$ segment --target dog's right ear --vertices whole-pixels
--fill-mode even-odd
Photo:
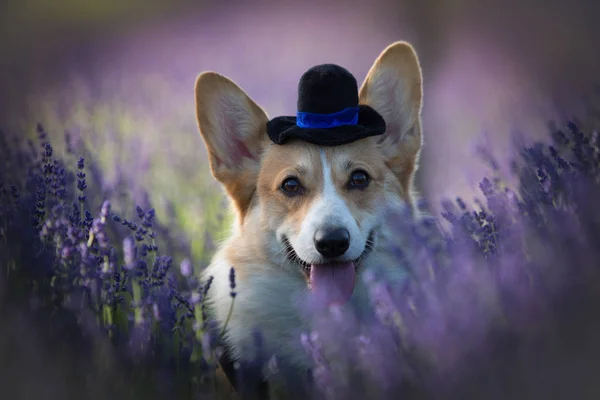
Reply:
[[[260,167],[259,160],[267,138],[266,133],[267,115],[241,88],[228,78],[213,72],[206,72],[199,75],[196,81],[195,90],[196,113],[199,131],[207,149],[212,174],[223,185],[236,206],[242,221],[249,206],[255,189]]]

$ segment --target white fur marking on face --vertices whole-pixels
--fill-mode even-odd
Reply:
[[[327,228],[346,228],[350,234],[350,247],[341,259],[345,261],[354,260],[362,254],[366,242],[367,234],[361,232],[355,219],[342,196],[338,193],[333,180],[331,168],[324,151],[320,149],[320,157],[323,174],[323,185],[321,195],[315,199],[306,216],[301,226],[299,234],[295,237],[290,237],[291,244],[300,258],[309,263],[318,263],[324,261],[314,246],[314,235],[318,229]]]

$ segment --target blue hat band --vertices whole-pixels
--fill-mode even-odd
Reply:
[[[297,112],[296,126],[303,128],[313,128],[318,129],[329,128],[346,125],[354,125],[358,124],[359,108],[358,106],[355,107],[350,107],[338,112],[330,114],[322,114],[303,112]]]

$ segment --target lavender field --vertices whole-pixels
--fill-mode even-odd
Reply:
[[[552,398],[592,398],[598,389],[591,374],[597,365],[597,322],[593,312],[599,299],[598,261],[600,225],[600,137],[597,130],[581,131],[576,121],[550,127],[548,141],[516,149],[511,169],[519,184],[512,189],[496,176],[500,160],[488,159],[492,173],[480,183],[481,194],[475,210],[458,198],[443,203],[443,217],[451,229],[441,232],[434,217],[414,222],[409,215],[395,215],[398,230],[397,265],[410,273],[401,288],[387,285],[384,275],[368,276],[375,321],[370,326],[356,326],[350,316],[337,308],[315,318],[314,330],[298,337],[314,360],[315,398]],[[3,373],[3,386],[13,398],[31,398],[44,392],[44,398],[161,398],[212,398],[222,389],[214,376],[218,338],[209,336],[210,323],[202,302],[211,282],[199,282],[194,271],[203,265],[187,258],[177,261],[170,254],[183,254],[174,236],[156,219],[153,207],[136,205],[118,192],[94,187],[90,178],[101,172],[65,142],[51,142],[44,127],[38,124],[36,140],[2,141],[1,212],[1,307],[3,324],[3,362],[13,367]],[[277,380],[276,361],[258,359]],[[131,210],[116,214],[112,203],[129,204]],[[65,157],[58,157],[53,148],[66,145]],[[287,398],[285,392],[272,394]],[[27,370],[36,376],[21,375]]]
[[[424,192],[420,207],[432,216],[416,222],[410,215],[389,215],[397,227],[396,264],[408,274],[402,285],[387,284],[383,270],[368,276],[373,322],[358,326],[351,313],[337,308],[314,314],[313,329],[297,338],[314,360],[311,391],[315,399],[600,399],[599,369],[600,299],[600,99],[597,47],[592,39],[591,11],[546,2],[547,19],[528,9],[513,12],[521,17],[486,14],[473,5],[396,5],[382,0],[375,6],[304,8],[296,5],[228,8],[205,4],[194,14],[171,10],[159,1],[147,3],[144,19],[164,14],[165,24],[136,25],[133,11],[119,13],[116,1],[80,9],[74,2],[67,12],[37,5],[40,18],[30,18],[26,5],[5,7],[12,20],[0,25],[7,56],[0,61],[0,160],[0,397],[7,399],[196,399],[231,398],[230,390],[215,374],[219,342],[203,301],[211,282],[197,279],[232,222],[221,189],[212,179],[194,116],[192,81],[201,70],[213,69],[232,77],[273,115],[287,114],[294,107],[297,78],[307,65],[331,61],[346,65],[361,79],[375,56],[392,40],[411,39],[422,57],[425,81],[425,147],[418,183]],[[256,341],[256,365],[272,378],[271,397],[285,400],[293,389],[275,359],[261,352],[261,331],[252,331]],[[489,24],[486,19],[515,23],[510,33],[502,23]],[[110,25],[102,19],[119,14],[123,19]],[[235,265],[231,290],[235,294]]]

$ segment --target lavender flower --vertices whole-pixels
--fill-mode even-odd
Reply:
[[[111,205],[109,201],[107,200],[105,200],[102,205],[101,210],[101,217],[103,220],[104,223],[110,214],[111,209]]]
[[[233,299],[234,298],[236,297],[236,293],[234,289],[235,289],[236,285],[235,280],[235,271],[234,267],[231,267],[229,276],[230,286],[231,292],[230,290],[230,295]]]
[[[335,379],[323,355],[318,333],[313,331],[310,335],[303,333],[300,336],[300,340],[305,350],[310,356],[314,362],[315,365],[312,372],[312,375],[318,387],[324,394],[327,399],[331,399],[335,398],[335,389],[334,385]]]
[[[563,127],[553,127],[551,144],[525,145],[510,164],[517,183],[509,188],[498,178],[500,161],[492,159],[492,174],[480,182],[481,193],[472,206],[460,198],[442,204],[449,231],[440,233],[436,219],[428,218],[415,222],[408,213],[389,217],[398,242],[389,244],[393,263],[362,272],[371,304],[355,311],[350,304],[305,316],[312,334],[297,334],[296,343],[312,363],[310,388],[318,398],[411,398],[415,390],[435,398],[451,397],[476,376],[480,385],[499,385],[486,393],[501,393],[508,385],[496,376],[520,375],[534,388],[545,366],[534,360],[539,347],[553,369],[567,364],[555,350],[568,348],[573,339],[557,341],[566,329],[596,337],[591,318],[573,318],[586,309],[594,310],[597,298],[599,217],[596,204],[600,201],[600,138],[596,131],[586,132],[572,121]],[[210,316],[207,300],[213,277],[201,283],[195,278],[190,258],[180,263],[181,281],[172,269],[173,258],[160,253],[157,239],[181,258],[180,242],[165,231],[153,208],[136,206],[137,223],[111,213],[111,203],[104,201],[99,208],[84,209],[105,200],[102,189],[87,186],[83,157],[76,165],[65,164],[53,150],[46,131],[38,125],[39,145],[19,146],[0,137],[4,165],[18,165],[26,168],[20,176],[0,167],[0,297],[13,296],[14,305],[23,300],[27,311],[34,306],[37,318],[54,318],[63,311],[73,314],[52,327],[68,326],[65,321],[73,319],[72,330],[83,330],[92,343],[106,343],[106,348],[86,354],[120,354],[114,366],[133,389],[144,376],[163,374],[179,397],[211,398],[203,390],[212,390],[219,343],[230,319],[220,328]],[[258,368],[267,359],[271,378],[285,381],[290,361],[279,355],[266,354],[269,337],[248,326],[248,338],[254,341]],[[233,267],[228,271],[231,300],[229,316],[240,294],[236,290],[236,274]],[[393,282],[386,274],[396,267],[407,271],[405,281]],[[95,181],[103,176],[96,174],[93,151],[86,164]],[[418,209],[427,212],[427,203],[419,202]],[[528,380],[533,368],[538,376]],[[572,374],[561,374],[564,381]]]
[[[44,146],[45,152],[45,157],[49,158],[52,157],[53,150],[51,145],[48,143],[47,142]]]
[[[193,270],[192,265],[190,260],[186,258],[181,262],[180,267],[181,274],[185,277],[189,277],[193,274]]]
[[[212,274],[211,276],[209,276],[204,286],[203,291],[203,296],[206,297],[209,291],[213,281],[214,276],[213,278]]]
[[[78,200],[82,206],[79,207],[83,208],[83,204],[86,200],[86,195],[85,197],[84,192],[87,187],[86,180],[86,175],[83,171],[85,164],[84,158],[80,157],[77,163],[77,170],[78,168],[77,177],[78,178],[77,185],[77,189],[81,192],[78,196]],[[83,216],[83,211],[81,211],[80,215]]]

